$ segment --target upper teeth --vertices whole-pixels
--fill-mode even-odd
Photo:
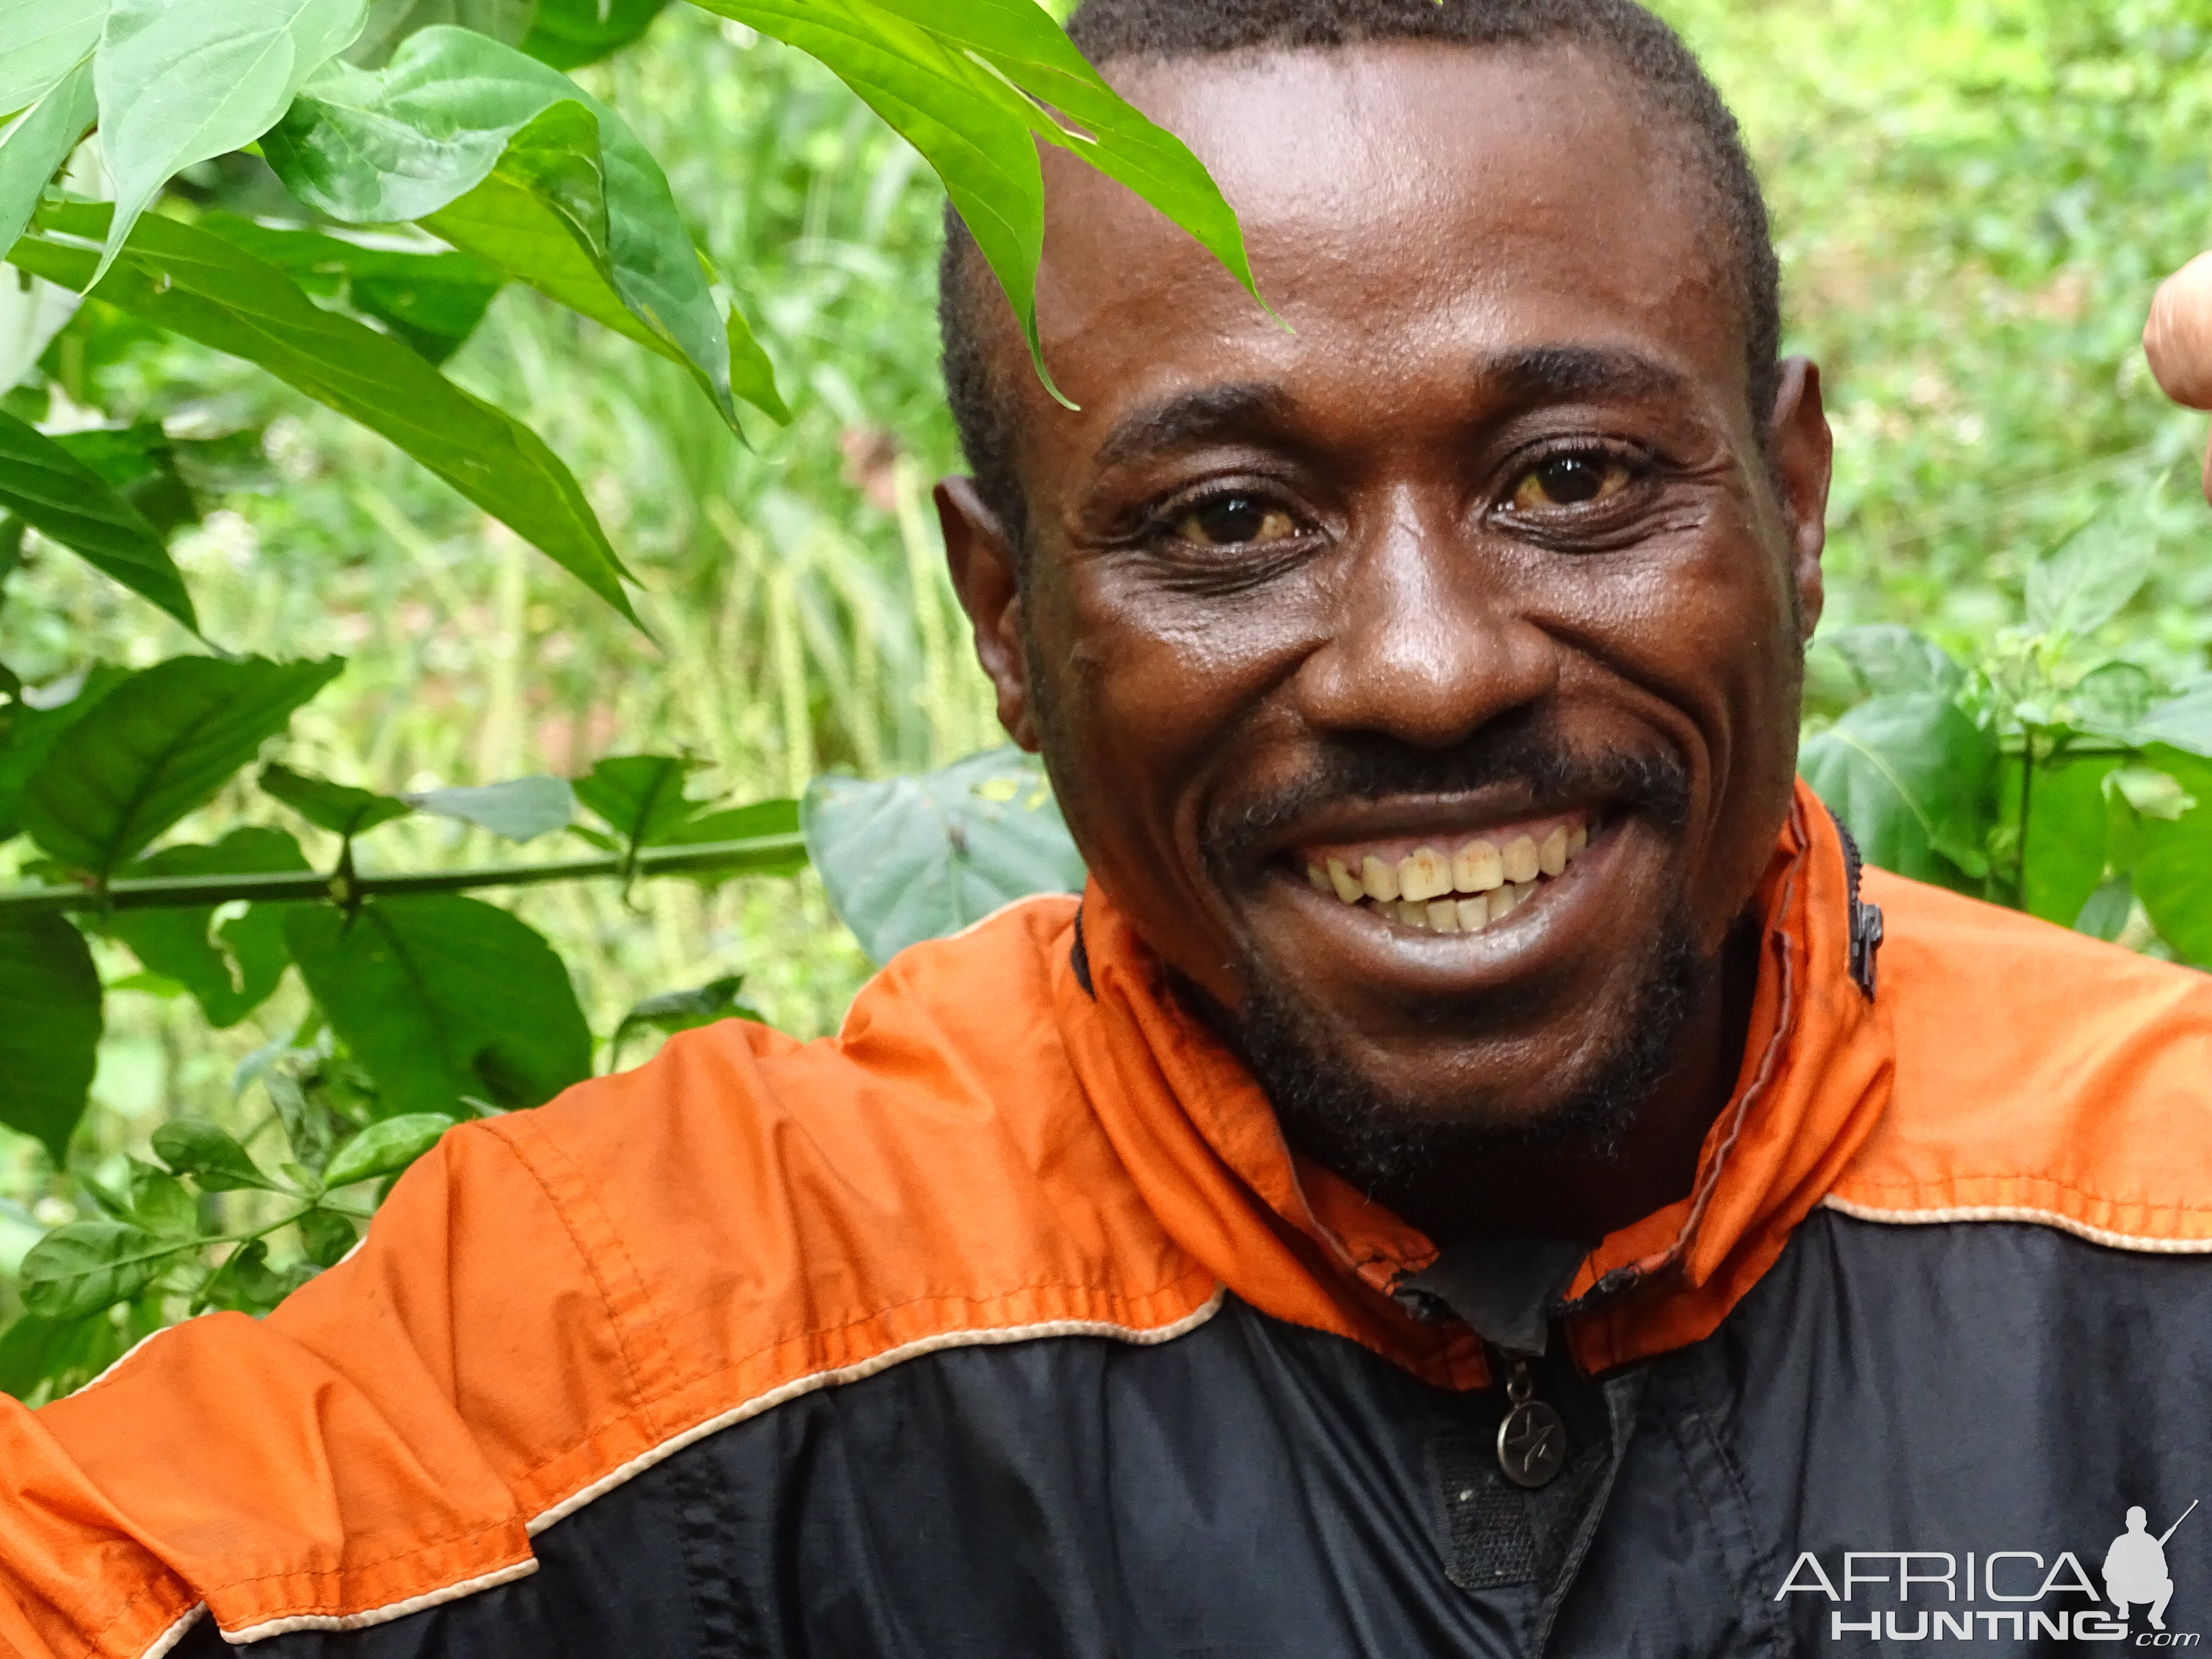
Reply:
[[[1371,902],[1374,910],[1404,925],[1436,932],[1475,931],[1513,909],[1540,878],[1559,876],[1588,843],[1587,824],[1555,825],[1540,840],[1525,832],[1505,841],[1503,846],[1486,836],[1469,840],[1449,854],[1434,844],[1424,845],[1393,864],[1373,854],[1362,858],[1356,871],[1341,857],[1308,866],[1309,880],[1320,891],[1331,892],[1349,906]]]

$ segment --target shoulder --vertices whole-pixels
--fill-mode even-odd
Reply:
[[[1830,1197],[1834,1207],[1880,1220],[2040,1220],[2098,1241],[2151,1250],[2212,1251],[2212,978],[1981,902],[1870,869],[1865,894],[1885,912],[1878,1002],[1894,1037],[1889,1109]]]

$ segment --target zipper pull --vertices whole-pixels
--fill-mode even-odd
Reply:
[[[1534,1382],[1526,1356],[1511,1356],[1505,1387],[1510,1409],[1499,1426],[1496,1449],[1501,1469],[1508,1480],[1522,1488],[1534,1489],[1547,1486],[1559,1474],[1566,1457],[1566,1436],[1564,1420],[1554,1408],[1534,1398]]]

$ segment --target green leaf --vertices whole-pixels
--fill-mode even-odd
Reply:
[[[198,1000],[210,1025],[220,1030],[235,1025],[273,994],[289,961],[283,945],[282,905],[256,904],[217,925],[214,906],[118,910],[108,919],[107,932],[127,945],[149,970],[179,983]],[[137,862],[125,872],[130,878],[304,872],[310,867],[294,837],[279,830],[247,827],[232,830],[213,846],[171,846]]]
[[[355,40],[365,19],[367,0],[112,0],[95,64],[102,160],[113,184],[116,210],[100,266],[112,263],[142,211],[167,179],[186,166],[235,150],[259,137],[276,122],[314,71]]]
[[[2094,631],[2122,610],[2148,578],[2158,544],[2151,527],[2139,514],[2096,520],[2051,555],[2031,565],[2027,581],[2027,611],[2030,628],[2045,635],[2078,640]]]
[[[781,799],[702,812],[665,832],[659,846],[690,846],[797,836],[801,831],[799,803],[787,799]],[[744,854],[712,870],[684,872],[684,878],[709,889],[737,875],[775,876],[793,874],[807,866],[808,858],[803,844]]]
[[[221,1126],[197,1119],[173,1119],[161,1124],[153,1133],[150,1145],[155,1154],[175,1175],[191,1176],[204,1191],[217,1192],[247,1189],[288,1191],[283,1183],[263,1173],[240,1144]]]
[[[113,1319],[95,1315],[72,1320],[56,1320],[25,1314],[0,1334],[0,1391],[23,1400],[46,1384],[54,1396],[104,1370],[126,1351],[127,1340]]]
[[[2173,777],[2183,790],[2201,804],[2172,820],[2136,817],[2132,822],[2131,873],[2134,890],[2158,934],[2185,961],[2212,968],[2212,762],[2170,746],[2150,749],[2146,758],[2154,768]]]
[[[82,1115],[96,1067],[96,1052],[102,1029],[102,994],[99,977],[85,939],[75,927],[57,914],[0,913],[0,1123],[45,1144],[58,1169],[64,1163],[68,1141]]]
[[[0,507],[11,512],[198,633],[198,617],[160,532],[91,469],[35,428],[0,410]]]
[[[628,1038],[641,1030],[656,1030],[666,1034],[697,1029],[731,1017],[761,1021],[760,1012],[738,998],[743,977],[734,975],[718,979],[697,988],[659,994],[641,1000],[623,1016],[610,1047],[616,1066]]]
[[[413,809],[404,801],[296,771],[274,762],[264,767],[257,781],[263,791],[293,808],[316,826],[348,838],[410,814]]]
[[[454,1111],[463,1097],[480,1097],[506,1108],[535,1106],[590,1073],[591,1038],[564,965],[542,937],[510,914],[488,903],[449,895],[368,901],[350,920],[328,906],[295,907],[287,919],[287,944],[310,989],[349,1051],[375,1080],[384,1115]]]
[[[469,30],[433,27],[410,37],[385,70],[369,72],[336,64],[316,78],[263,149],[294,194],[318,210],[351,223],[419,220],[437,235],[686,367],[734,429],[731,342],[705,270],[660,168],[618,116],[550,66]]]
[[[113,489],[164,538],[181,526],[201,521],[199,501],[185,476],[186,452],[217,447],[224,441],[171,441],[159,422],[143,421],[127,427],[89,428],[52,435],[53,441]]]
[[[2118,940],[2131,916],[2134,897],[2130,876],[2124,873],[2100,883],[2085,900],[2072,925],[2075,931],[2109,942]]]
[[[1152,123],[1112,91],[1035,0],[694,0],[702,8],[749,25],[822,61],[920,151],[936,170],[1011,302],[1048,388],[1036,331],[1034,290],[1044,226],[1042,177],[1032,135],[1063,148],[1133,189],[1190,233],[1257,297],[1237,221],[1207,174],[1182,142]]]
[[[664,844],[677,830],[694,817],[700,809],[683,793],[685,776],[698,767],[695,761],[665,757],[630,756],[603,758],[587,776],[573,782],[575,799],[605,822],[629,848]]]
[[[337,1265],[359,1242],[354,1222],[347,1217],[328,1210],[315,1207],[299,1218],[298,1225],[307,1259],[319,1267],[326,1269]]]
[[[1015,899],[1032,893],[1080,890],[1085,871],[1037,763],[1011,747],[974,755],[933,774],[872,781],[822,776],[811,784],[801,811],[807,845],[833,906],[871,957],[880,963],[914,941],[956,933]]]
[[[28,785],[23,807],[23,824],[45,853],[102,883],[189,811],[208,802],[270,737],[284,730],[293,712],[337,675],[343,664],[338,659],[300,662],[186,657],[169,660],[138,673],[105,696],[74,728],[71,742],[50,754]]]
[[[1862,698],[1920,692],[1954,694],[1964,683],[1963,670],[1941,647],[1907,629],[1893,624],[1872,624],[1840,629],[1821,635],[1817,644],[1839,657],[1857,682]]]
[[[243,1243],[204,1284],[195,1302],[198,1307],[211,1306],[258,1316],[272,1311],[289,1294],[313,1276],[315,1269],[308,1263],[300,1263],[283,1274],[268,1268],[266,1243],[258,1239]]]
[[[331,1114],[308,1098],[297,1079],[276,1062],[291,1050],[281,1040],[265,1053],[267,1060],[249,1076],[242,1066],[235,1088],[240,1090],[258,1077],[276,1111],[293,1156],[305,1170],[317,1176],[327,1164],[332,1141]]]
[[[282,272],[210,233],[155,215],[140,222],[125,257],[98,286],[96,296],[137,317],[262,367],[300,391],[386,437],[573,574],[634,623],[635,616],[622,585],[625,572],[572,474],[526,425],[449,382],[410,349],[362,324],[319,309]],[[50,237],[33,235],[17,244],[8,258],[20,267],[64,286],[82,289],[92,276],[92,255]],[[94,234],[105,226],[105,207],[67,204],[41,210],[40,225],[76,238]]]
[[[221,212],[202,215],[197,223],[285,273],[306,292],[319,299],[343,298],[353,309],[381,323],[392,334],[432,363],[442,363],[471,337],[507,278],[502,270],[473,256],[456,251],[422,252],[367,246],[315,229],[265,225]]]
[[[2179,695],[2149,707],[2133,732],[2134,741],[2142,744],[2161,743],[2200,757],[2212,757],[2212,676],[2184,689]]]
[[[419,1113],[386,1118],[373,1124],[337,1149],[325,1174],[326,1186],[332,1190],[398,1173],[429,1151],[456,1120],[438,1113]]]
[[[2156,695],[2156,683],[2148,670],[2132,662],[2113,661],[2103,664],[2081,678],[2065,697],[2076,723],[2085,730],[2102,735],[2126,737],[2148,712]]]
[[[138,1295],[197,1246],[157,1237],[138,1226],[114,1220],[70,1223],[48,1234],[26,1255],[20,1271],[21,1297],[27,1312],[52,1321],[78,1320]]]
[[[193,1241],[201,1236],[197,1199],[174,1176],[155,1166],[134,1158],[131,1160],[130,1201],[131,1218],[156,1236],[183,1241]]]
[[[541,0],[535,25],[520,44],[524,52],[564,71],[596,62],[641,37],[669,3],[669,0]]]
[[[1988,868],[1980,849],[1995,815],[1996,744],[1947,697],[1932,692],[1876,697],[1848,712],[1831,727],[1802,744],[1798,768],[1804,778],[1848,825],[1869,861],[1908,877],[1960,887],[1960,874],[1978,879]]]
[[[2114,769],[2103,779],[2106,790],[2124,799],[2129,807],[2141,817],[2174,823],[2199,804],[2175,776],[2151,767],[2127,766]]]
[[[0,118],[12,114],[33,103],[91,54],[99,41],[110,0],[0,0],[0,39],[8,44],[0,57]]]
[[[2110,756],[2063,757],[2038,764],[2031,792],[2027,833],[2022,851],[2022,908],[2061,927],[2071,926],[2108,871],[2106,787],[2118,759]],[[2002,766],[1996,793],[2008,820],[2016,812],[2020,786],[2019,757],[2007,757]]]
[[[568,824],[577,802],[568,780],[545,775],[533,775],[486,786],[448,787],[406,794],[402,798],[418,812],[473,823],[511,842],[523,843]]]
[[[93,60],[86,56],[0,133],[0,251],[10,247],[23,232],[44,191],[91,125],[96,114]],[[7,57],[0,57],[0,77],[9,75]]]
[[[532,32],[540,7],[538,0],[371,0],[368,20],[358,40],[343,54],[349,63],[371,68],[384,64],[404,40],[425,28],[447,25],[468,28],[510,46],[520,42]]]
[[[8,711],[9,719],[0,732],[0,841],[19,833],[21,805],[25,788],[64,735],[116,687],[130,678],[126,670],[100,664],[87,672],[68,700],[39,706],[21,701]],[[58,687],[40,688],[41,702],[48,694],[58,694]]]

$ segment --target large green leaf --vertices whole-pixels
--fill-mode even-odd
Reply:
[[[86,941],[73,925],[58,915],[0,912],[0,1124],[36,1138],[46,1146],[58,1167],[64,1162],[68,1140],[83,1110],[96,1066],[96,1049],[102,1030],[101,986]]]
[[[2151,706],[2135,729],[2134,737],[2138,743],[2165,744],[2199,757],[2212,757],[2212,678],[2206,678],[2185,688],[2177,695]]]
[[[508,45],[518,44],[532,33],[540,9],[539,0],[371,0],[367,21],[359,37],[343,55],[349,63],[372,68],[385,64],[404,39],[425,28],[441,26],[464,27]]]
[[[38,708],[20,701],[9,709],[4,726],[0,726],[0,840],[10,839],[20,831],[20,812],[24,790],[64,735],[110,691],[130,678],[126,671],[102,664],[88,672],[68,700]]]
[[[383,246],[370,246],[306,228],[265,225],[219,211],[203,215],[198,223],[283,270],[305,291],[318,298],[342,297],[357,312],[374,319],[433,364],[443,362],[469,337],[507,279],[504,271],[469,254],[453,251],[417,252]]]
[[[200,1004],[210,1025],[220,1030],[234,1026],[272,995],[289,962],[283,942],[282,906],[256,904],[216,925],[214,907],[118,910],[107,922],[108,932],[130,948],[147,969],[183,984]],[[294,837],[279,830],[250,827],[234,830],[212,846],[169,847],[135,863],[125,872],[128,878],[181,877],[305,871],[310,867]]]
[[[257,658],[231,660],[187,656],[144,670],[107,695],[74,728],[70,742],[51,753],[30,782],[23,806],[23,827],[49,855],[103,883],[186,813],[210,800],[236,772],[253,759],[264,741],[285,729],[291,714],[341,672],[341,659],[281,663]]]
[[[257,780],[263,791],[288,805],[316,826],[349,839],[383,823],[409,816],[413,809],[404,801],[295,771],[276,763],[264,767]]]
[[[1910,877],[1958,887],[1986,873],[1982,846],[1995,811],[1994,776],[1997,754],[1995,740],[1965,715],[1949,697],[1931,692],[1879,696],[1860,705],[1802,746],[1798,767],[1804,778],[1847,824],[1869,862]]]
[[[527,54],[565,71],[597,61],[641,37],[669,3],[671,0],[541,0],[535,24],[520,45]]]
[[[327,906],[296,907],[287,919],[286,939],[293,957],[341,1040],[376,1082],[385,1116],[434,1111],[454,1115],[467,1097],[508,1109],[537,1105],[590,1073],[591,1038],[564,965],[542,937],[509,913],[479,901],[443,895],[368,902],[350,918]]]
[[[57,1395],[76,1379],[90,1380],[125,1352],[127,1341],[113,1319],[96,1316],[60,1322],[26,1314],[0,1334],[0,1392],[25,1399],[43,1384],[52,1384]]]
[[[732,427],[732,340],[665,175],[620,118],[552,67],[466,29],[432,28],[410,36],[383,71],[334,64],[317,77],[263,149],[293,192],[318,210],[353,223],[419,220],[440,236],[687,367]]]
[[[420,813],[477,824],[508,841],[522,843],[568,824],[577,801],[568,780],[545,775],[533,775],[483,786],[458,786],[407,794],[403,799]]]
[[[381,1120],[350,1139],[338,1150],[325,1173],[325,1185],[332,1190],[399,1173],[428,1152],[456,1120],[438,1113],[420,1113]]]
[[[22,233],[46,186],[91,125],[96,114],[92,62],[88,57],[67,73],[0,133],[0,251],[10,246]],[[6,54],[0,54],[0,75],[6,75]]]
[[[2038,765],[2030,792],[2027,833],[2022,846],[2022,908],[2060,926],[2072,927],[2106,877],[2107,866],[2106,779],[2121,763],[2115,756],[2064,757]],[[1997,784],[1997,799],[2009,817],[2020,798],[2020,761],[2014,757],[2002,765]]]
[[[579,578],[627,617],[636,620],[622,583],[627,575],[574,477],[527,426],[451,383],[409,348],[356,321],[323,311],[280,271],[215,234],[155,215],[141,222],[125,256],[97,287],[96,296],[137,317],[263,367],[299,390],[385,436]],[[94,259],[80,246],[35,233],[18,244],[8,257],[18,265],[62,286],[82,289],[92,276]],[[91,238],[106,228],[105,207],[73,204],[42,209],[40,225],[70,237]]]
[[[227,1130],[211,1122],[191,1119],[174,1119],[160,1125],[151,1135],[151,1150],[175,1175],[190,1176],[207,1192],[252,1189],[283,1191],[289,1189],[262,1172],[245,1149]]]
[[[2130,514],[2094,520],[2055,552],[2031,565],[2027,581],[2026,603],[2029,625],[2039,633],[2079,640],[2118,615],[2148,577],[2158,546],[2154,532],[2143,515]]]
[[[98,43],[109,8],[109,0],[0,0],[0,41],[6,44],[0,54],[0,119],[33,104],[90,55]]]
[[[20,1271],[21,1296],[27,1312],[52,1322],[79,1319],[140,1294],[167,1270],[181,1263],[195,1245],[156,1235],[133,1224],[113,1220],[70,1223],[52,1231],[27,1254]]]
[[[809,851],[833,905],[871,957],[880,963],[916,940],[948,935],[1029,893],[1079,890],[1085,872],[1039,766],[1019,750],[1006,748],[975,755],[934,773],[872,781],[824,776],[811,784],[801,811]]]
[[[140,214],[167,180],[188,165],[234,150],[261,137],[284,112],[310,75],[356,40],[365,19],[368,0],[113,0],[94,64],[103,162],[113,183],[115,210],[100,264],[101,271],[116,258]]]
[[[574,781],[573,787],[577,801],[603,819],[623,844],[632,848],[661,844],[702,809],[684,795],[684,778],[697,767],[696,762],[668,757],[627,756],[601,759],[586,777]]]
[[[11,512],[196,632],[198,625],[194,608],[160,532],[94,471],[37,429],[0,410],[0,507]]]
[[[1194,235],[1257,296],[1237,221],[1204,169],[1182,142],[1149,121],[1114,93],[1033,0],[694,0],[695,3],[794,46],[825,64],[920,151],[937,172],[1012,305],[1042,375],[1045,371],[1036,331],[1035,284],[1042,242],[1043,187],[1033,137],[1060,146],[1134,190]]]
[[[2198,804],[2175,820],[2138,819],[2134,826],[2134,889],[2158,934],[2184,959],[2212,969],[2212,761],[2170,747],[2154,747],[2148,752],[2151,765],[2172,776]]]

